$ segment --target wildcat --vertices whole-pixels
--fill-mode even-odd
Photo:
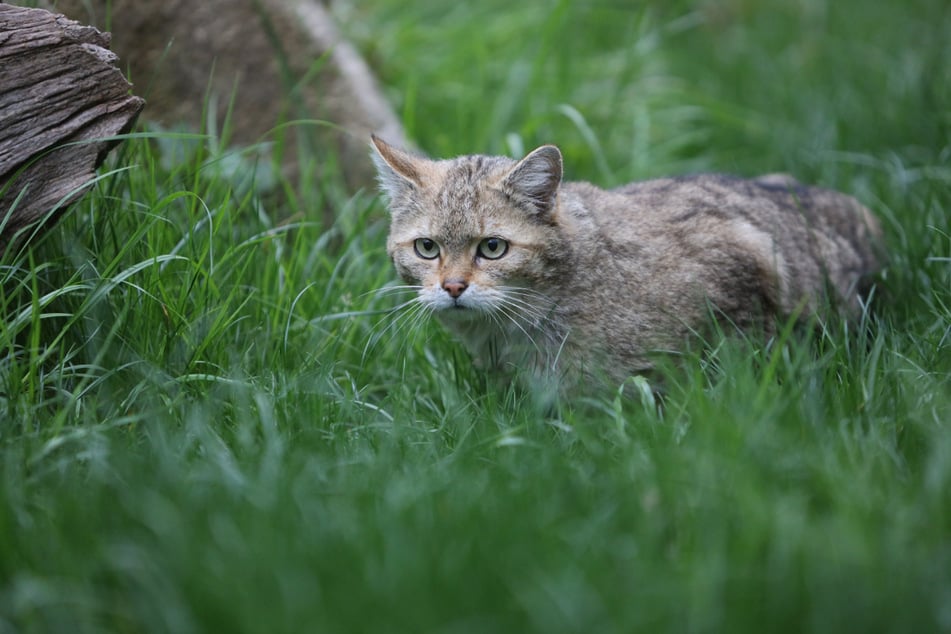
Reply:
[[[387,249],[398,273],[417,294],[414,303],[433,314],[465,344],[477,363],[556,380],[603,374],[616,380],[652,369],[659,353],[681,350],[690,335],[706,330],[715,316],[742,329],[757,325],[769,332],[774,319],[795,315],[805,318],[831,303],[852,316],[861,311],[863,286],[879,266],[880,226],[869,210],[845,194],[800,184],[786,175],[771,175],[749,180],[720,175],[697,175],[637,182],[606,191],[586,182],[563,182],[562,154],[554,145],[542,145],[519,161],[503,157],[474,155],[435,161],[410,154],[373,136],[374,158],[392,217]]]

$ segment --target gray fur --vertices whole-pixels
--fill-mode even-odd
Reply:
[[[392,212],[388,251],[399,273],[408,283],[422,286],[417,299],[461,339],[479,363],[522,370],[543,378],[603,372],[617,379],[652,368],[657,354],[682,349],[687,338],[711,325],[711,312],[742,329],[757,325],[769,331],[774,317],[810,316],[828,303],[853,316],[861,310],[859,287],[879,267],[880,226],[870,212],[853,198],[833,191],[802,185],[787,175],[775,174],[747,180],[717,174],[657,179],[605,190],[583,182],[562,182],[562,159],[556,146],[542,146],[520,161],[477,155],[437,161],[412,156],[374,137],[381,182]],[[507,240],[508,252],[498,259],[482,258],[479,243],[488,237]],[[440,246],[439,258],[424,260],[413,250],[416,238],[429,238]],[[467,287],[455,300],[443,285],[449,280]]]

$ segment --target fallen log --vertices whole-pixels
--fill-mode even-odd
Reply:
[[[91,187],[97,169],[118,141],[115,136],[129,132],[144,105],[144,100],[131,94],[131,87],[116,65],[118,58],[109,49],[110,35],[48,11],[0,4],[0,252],[46,226]]]
[[[120,56],[123,68],[137,85],[148,86],[148,106],[142,116],[149,123],[165,129],[201,131],[214,135],[226,145],[248,146],[273,144],[287,148],[279,152],[283,175],[296,184],[301,171],[336,165],[353,190],[363,188],[375,178],[376,171],[370,159],[369,138],[373,132],[403,147],[409,145],[400,121],[366,59],[340,29],[326,1],[313,0],[38,0],[42,5],[100,29],[111,28],[113,35],[111,49]],[[332,125],[294,124],[285,128],[284,122],[321,120]],[[334,222],[334,208],[327,205],[325,223]],[[350,0],[333,3],[344,9]]]

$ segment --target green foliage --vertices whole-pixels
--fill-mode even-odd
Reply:
[[[865,632],[951,631],[951,166],[951,13],[942,2],[660,3],[627,7],[618,2],[419,3],[373,0],[345,22],[379,70],[413,137],[434,156],[477,151],[518,153],[547,141],[564,147],[569,175],[611,185],[638,177],[700,169],[749,173],[781,171],[856,194],[884,219],[891,256],[871,312],[860,325],[832,319],[809,332],[789,331],[771,341],[724,339],[673,361],[658,377],[636,378],[544,408],[522,390],[479,372],[437,326],[394,313],[398,291],[376,292],[394,279],[384,248],[387,220],[370,184],[355,195],[308,148],[273,145],[274,152],[294,152],[306,175],[299,184],[284,180],[264,148],[226,149],[216,134],[142,133],[128,139],[92,191],[48,235],[0,260],[0,632],[526,631]]]

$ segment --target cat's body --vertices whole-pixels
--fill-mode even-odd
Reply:
[[[469,156],[436,162],[409,155],[375,138],[379,171],[392,214],[388,251],[403,280],[419,287],[418,301],[434,312],[482,364],[518,369],[542,377],[606,373],[617,380],[651,368],[658,353],[681,350],[688,335],[706,330],[715,315],[742,328],[758,324],[769,330],[773,316],[810,315],[828,300],[853,314],[860,309],[859,291],[865,278],[876,270],[880,228],[868,210],[852,198],[834,191],[802,186],[791,178],[777,175],[748,180],[712,175],[651,180],[606,191],[584,182],[562,182],[561,153],[553,146],[543,146],[518,162],[503,157]]]

